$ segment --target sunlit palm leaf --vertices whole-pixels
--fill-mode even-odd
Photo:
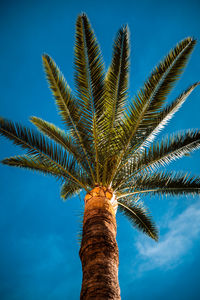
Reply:
[[[55,145],[51,142],[46,140],[44,136],[38,133],[37,133],[30,129],[17,123],[12,122],[2,118],[0,118],[0,135],[2,135],[14,142],[14,144],[18,145],[27,150],[28,154],[33,155],[38,158],[40,158],[50,164],[56,165],[59,170],[64,173],[68,176],[78,184],[84,188],[86,187],[78,180],[79,175],[77,171],[75,166],[76,162],[71,159],[66,152],[61,149],[58,145]]]
[[[107,117],[109,121],[108,125],[108,129],[115,127],[115,123],[119,121],[123,115],[124,110],[127,103],[128,84],[129,66],[129,35],[127,27],[122,27],[119,31],[114,42],[112,61],[107,73],[106,78],[106,108],[105,123]]]
[[[120,189],[123,185],[127,183],[134,178],[137,174],[145,171],[147,172],[166,165],[172,161],[182,157],[199,148],[200,148],[200,130],[188,130],[182,133],[174,134],[162,139],[160,143],[159,142],[155,143],[148,149],[145,148],[143,154],[137,153],[121,168],[116,176],[113,181],[113,189]]]
[[[170,90],[183,71],[190,54],[194,47],[196,41],[191,38],[187,38],[178,44],[160,64],[154,70],[142,89],[139,92],[130,106],[129,113],[125,121],[123,121],[121,136],[119,144],[122,150],[115,168],[112,173],[111,182],[115,175],[120,164],[124,156],[136,149],[146,137],[145,135],[146,127],[154,129],[156,125],[156,119]]]
[[[200,130],[188,130],[183,133],[174,134],[162,139],[160,143],[159,142],[155,143],[147,150],[145,150],[137,166],[136,165],[137,172],[139,171],[151,169],[157,167],[163,166],[167,164],[173,160],[175,160],[199,148],[200,146]]]
[[[185,66],[192,51],[196,42],[196,41],[191,38],[187,38],[178,44],[153,71],[149,79],[145,83],[143,88],[139,92],[135,100],[132,104],[130,110],[130,119],[134,125],[133,130],[132,136],[136,135],[137,137],[141,135],[143,138],[144,129],[147,125],[155,127],[154,119],[160,111],[166,98],[174,84],[180,77],[184,70]]]
[[[80,100],[79,103],[83,117],[84,128],[87,128],[87,135],[91,142],[94,148],[93,152],[95,156],[95,167],[96,179],[99,183],[100,174],[100,170],[101,163],[99,160],[99,139],[100,129],[98,125],[98,120],[102,116],[104,109],[104,68],[99,47],[93,31],[85,14],[78,17],[76,25],[76,32],[75,55],[75,81],[78,94]]]
[[[50,56],[46,54],[44,54],[42,58],[43,60],[43,64],[49,85],[55,98],[57,106],[58,106],[59,112],[62,118],[62,119],[68,127],[70,129],[76,132],[78,132],[78,130],[77,125],[80,118],[80,113],[77,107],[77,101],[72,94],[70,88],[66,82],[64,77],[60,70],[59,69],[56,64]]]
[[[120,211],[127,217],[133,226],[140,230],[144,233],[151,237],[153,239],[157,241],[158,239],[158,231],[155,225],[152,220],[150,215],[146,208],[145,209],[142,203],[138,203],[133,200],[120,199],[118,202],[119,206],[118,206]]]
[[[123,26],[119,31],[114,42],[112,61],[107,73],[105,82],[106,94],[106,109],[104,114],[104,118],[100,121],[102,122],[103,133],[101,137],[101,144],[104,144],[101,151],[106,158],[106,160],[112,159],[113,148],[115,143],[117,144],[117,140],[114,131],[115,127],[118,126],[119,122],[123,116],[124,111],[127,103],[128,81],[129,59],[129,43],[128,28]],[[109,162],[105,161],[103,183],[105,180]]]
[[[91,174],[94,181],[94,176],[92,168],[94,161],[93,156],[91,150],[91,144],[88,140],[88,136],[87,129],[84,125],[82,121],[82,117],[79,109],[78,108],[78,104],[76,99],[72,95],[69,87],[65,81],[65,79],[53,60],[47,54],[43,56],[43,61],[44,67],[50,87],[56,100],[56,103],[58,107],[63,120],[71,131],[71,133],[76,140],[76,141],[80,146],[82,148],[89,166]]]
[[[57,165],[49,162],[46,160],[42,160],[41,158],[31,155],[22,155],[20,156],[16,156],[7,158],[2,160],[1,162],[6,165],[24,168],[41,172],[45,174],[49,174],[52,175],[57,178],[62,180],[67,177],[67,174],[63,172],[59,169]]]
[[[147,126],[146,127],[146,131],[145,135],[146,137],[144,142],[139,146],[138,151],[142,151],[143,147],[147,146],[153,141],[156,136],[168,123],[174,115],[179,109],[181,107],[188,97],[192,92],[200,83],[200,82],[196,82],[198,83],[193,84],[178,97],[170,104],[165,107],[157,116],[155,122],[155,124],[157,124],[153,130]]]
[[[95,114],[97,119],[102,116],[104,100],[104,67],[99,46],[93,31],[85,14],[83,14],[78,17],[76,25],[75,57],[75,82],[78,94],[82,107],[82,111],[88,123],[91,123],[90,127],[94,126],[94,116]]]
[[[32,117],[30,120],[39,130],[53,140],[58,143],[72,155],[76,159],[78,163],[80,163],[83,168],[89,173],[88,166],[86,165],[87,161],[86,161],[84,153],[82,152],[82,148],[78,147],[74,142],[71,136],[60,129],[53,124],[36,117]]]
[[[140,176],[136,177],[134,181],[132,187],[130,181],[129,184],[125,184],[122,189],[123,191],[120,197],[123,197],[140,194],[141,195],[147,195],[151,194],[152,195],[156,194],[163,195],[169,195],[173,196],[178,195],[193,195],[200,194],[200,177],[194,176],[189,175],[191,174],[180,172],[171,172],[155,172],[152,174],[143,174]]]
[[[179,109],[186,100],[187,98],[191,93],[200,83],[200,82],[198,82],[192,85],[178,97],[169,105],[166,106],[161,112],[157,118],[157,124],[156,126],[153,130],[147,126],[146,129],[146,133],[147,137],[143,143],[138,147],[137,152],[140,153],[145,149],[143,148],[150,146],[150,144],[154,139],[157,134],[162,130],[165,125],[167,125],[170,120]],[[124,170],[126,165],[126,169],[131,165],[133,161],[136,161],[137,154],[135,150],[134,152],[127,154],[127,155],[123,160],[119,169],[118,168],[118,173],[122,172],[123,173],[124,173],[123,168]],[[130,176],[130,171],[129,174]]]

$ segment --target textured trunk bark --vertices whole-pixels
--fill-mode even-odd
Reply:
[[[121,299],[118,278],[118,266],[119,262],[118,253],[118,248],[116,240],[116,220],[115,215],[117,207],[117,203],[112,192],[103,187],[97,187],[85,196],[85,208],[83,224],[83,232],[81,246],[79,254],[82,264],[83,275],[80,299],[85,300],[93,299],[100,300],[114,299],[117,300]]]

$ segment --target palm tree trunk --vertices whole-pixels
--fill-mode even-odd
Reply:
[[[85,208],[83,224],[83,230],[81,246],[79,254],[82,264],[83,276],[81,293],[80,298],[82,300],[87,300],[91,299],[102,300],[112,299],[113,300],[121,300],[118,278],[118,266],[119,262],[118,253],[118,248],[116,240],[116,220],[115,215],[117,208],[117,203],[111,191],[108,190],[104,187],[97,187],[85,196]]]

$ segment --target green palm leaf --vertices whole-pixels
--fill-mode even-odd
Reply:
[[[158,66],[154,70],[151,75],[130,105],[129,111],[125,120],[123,120],[122,129],[120,133],[121,137],[118,137],[118,143],[122,150],[119,156],[116,166],[113,171],[110,181],[112,181],[123,158],[125,156],[137,148],[146,137],[145,132],[147,126],[153,129],[157,125],[155,122],[166,98],[166,96],[183,71],[190,54],[194,47],[196,41],[191,38],[187,38],[178,44]]]
[[[152,195],[157,194],[162,195],[166,195],[168,194],[172,196],[178,195],[196,195],[200,194],[200,177],[194,176],[189,175],[191,174],[180,172],[176,172],[155,172],[152,174],[146,173],[136,177],[133,181],[132,187],[130,181],[129,184],[125,184],[123,188],[122,187],[123,193],[118,197],[121,198],[128,197],[139,194],[147,195],[151,194]],[[129,191],[126,193],[125,191]]]
[[[114,42],[113,52],[113,56],[112,61],[107,73],[105,82],[106,94],[106,109],[104,114],[104,118],[100,121],[102,122],[103,133],[101,137],[101,144],[103,145],[101,151],[106,158],[105,165],[103,172],[103,184],[107,176],[108,164],[110,164],[109,160],[112,159],[113,147],[115,148],[115,144],[117,141],[114,131],[115,127],[117,127],[123,116],[126,104],[127,104],[128,80],[129,58],[129,43],[128,28],[123,26],[118,32]]]
[[[137,160],[133,158],[134,154],[137,158],[137,153],[141,153],[144,149],[146,147],[150,146],[150,144],[154,139],[159,132],[163,129],[165,125],[167,125],[170,120],[179,109],[186,100],[187,98],[191,93],[200,83],[200,82],[196,82],[198,83],[193,84],[171,103],[164,108],[157,117],[157,119],[155,123],[157,124],[155,128],[153,130],[147,126],[145,135],[147,136],[145,140],[141,144],[138,148],[137,151],[130,152],[123,160],[119,169],[118,168],[118,173],[127,165],[132,161],[136,162],[134,161]]]
[[[151,143],[159,132],[164,128],[164,126],[168,124],[168,123],[174,115],[180,108],[192,92],[200,83],[200,82],[198,82],[193,84],[173,101],[173,102],[165,107],[158,115],[155,120],[155,124],[156,124],[155,128],[153,130],[147,126],[146,129],[145,135],[146,137],[144,142],[139,146],[138,151],[140,151]]]
[[[183,133],[174,134],[162,139],[160,143],[159,142],[155,143],[147,150],[145,149],[144,153],[141,157],[136,168],[137,172],[141,172],[143,170],[153,169],[167,164],[173,160],[175,160],[199,148],[200,146],[200,130],[188,130]]]
[[[150,77],[145,83],[143,88],[139,92],[135,100],[131,105],[130,110],[130,114],[129,119],[133,126],[131,134],[133,138],[135,134],[143,136],[143,131],[144,127],[149,126],[154,126],[155,122],[155,118],[160,111],[166,98],[174,84],[180,77],[185,67],[189,57],[195,45],[196,41],[191,38],[187,38],[178,44],[153,71]]]
[[[75,82],[78,94],[79,99],[80,99],[79,103],[82,107],[82,112],[89,125],[90,122],[90,127],[95,126],[94,121],[94,115],[98,119],[102,114],[103,110],[104,98],[104,67],[99,46],[93,31],[85,14],[81,14],[77,19],[76,28],[75,55]]]
[[[84,153],[83,153],[81,148],[80,148],[76,145],[75,144],[70,134],[67,134],[62,130],[57,127],[53,124],[36,117],[31,117],[31,121],[40,131],[59,144],[71,154],[76,159],[78,163],[80,163],[83,168],[89,173],[88,166],[84,163],[88,161],[86,161]]]
[[[21,146],[24,149],[26,149],[29,155],[32,155],[39,159],[41,159],[49,164],[53,164],[59,170],[68,177],[69,177],[83,188],[87,189],[79,180],[79,175],[76,171],[75,164],[76,162],[70,158],[66,151],[64,151],[57,145],[55,145],[49,141],[46,140],[44,136],[24,126],[22,126],[18,123],[15,123],[2,118],[0,118],[0,135],[2,135],[14,142],[14,144]]]
[[[115,123],[119,121],[123,116],[124,109],[127,104],[128,82],[129,60],[129,35],[127,27],[122,27],[119,31],[114,42],[112,61],[107,73],[105,82],[106,86],[106,113],[104,123],[106,123],[106,116],[109,120],[108,129],[115,127]]]
[[[81,114],[78,108],[78,104],[76,99],[72,96],[71,91],[58,67],[57,68],[56,64],[47,54],[43,56],[43,61],[44,67],[50,87],[56,100],[56,103],[58,107],[63,120],[66,124],[70,130],[72,135],[76,140],[77,143],[82,149],[86,158],[92,176],[94,181],[94,175],[92,167],[94,160],[92,156],[91,148],[91,144],[88,140],[87,127],[86,129],[84,125],[82,119]]]
[[[126,162],[115,177],[113,181],[113,188],[119,190],[123,185],[131,180],[138,174],[142,172],[147,172],[152,171],[156,168],[162,167],[174,160],[182,157],[199,148],[200,146],[200,130],[188,130],[183,133],[174,134],[162,139],[161,142],[153,143],[149,149],[145,148],[142,154],[136,153]]]
[[[128,200],[123,198],[123,199],[118,200],[119,208],[120,212],[121,212],[128,218],[132,225],[143,232],[156,241],[158,240],[158,231],[155,225],[151,219],[151,217],[149,213],[142,203],[138,203],[133,200]]]
[[[43,60],[43,64],[44,68],[47,78],[48,81],[57,105],[62,119],[68,127],[70,129],[73,131],[78,132],[78,130],[77,125],[80,118],[80,113],[78,109],[77,110],[78,104],[77,100],[73,97],[73,96],[69,86],[68,86],[63,75],[59,69],[56,64],[50,56],[46,54],[44,54],[42,58]]]
[[[95,161],[96,179],[99,183],[100,175],[100,169],[101,163],[99,160],[99,139],[100,129],[98,125],[98,121],[102,114],[104,110],[104,68],[99,47],[93,31],[85,14],[78,17],[76,25],[76,32],[75,55],[75,81],[78,94],[80,100],[79,103],[83,117],[84,128],[87,128],[87,135],[89,138],[93,147],[93,152],[95,156]]]
[[[50,162],[46,160],[41,160],[43,159],[32,155],[23,155],[19,156],[16,156],[7,158],[2,160],[1,162],[6,165],[13,166],[17,167],[24,168],[41,172],[44,174],[48,174],[52,175],[57,178],[62,180],[67,177],[67,176],[68,175],[58,168],[56,164],[50,163]]]

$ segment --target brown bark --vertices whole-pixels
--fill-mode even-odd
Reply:
[[[117,300],[121,299],[118,278],[118,266],[119,262],[118,253],[118,248],[116,240],[116,221],[115,214],[117,207],[115,199],[112,192],[103,187],[97,187],[85,196],[85,208],[83,224],[83,231],[81,247],[79,253],[82,264],[83,275],[80,299],[85,300],[93,299],[100,300]]]

